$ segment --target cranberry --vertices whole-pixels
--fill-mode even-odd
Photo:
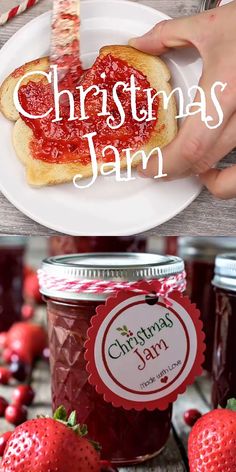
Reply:
[[[34,309],[33,305],[29,304],[24,304],[21,311],[23,321],[27,321],[33,318],[34,314]]]
[[[5,419],[10,423],[16,426],[20,425],[20,424],[25,422],[27,419],[27,410],[25,406],[21,405],[10,405],[6,408],[5,415]]]
[[[8,403],[4,397],[0,397],[0,417],[4,417],[5,411],[8,405]]]
[[[43,351],[42,356],[44,360],[48,362],[50,357],[50,351],[48,347],[46,347]]]
[[[35,392],[34,391],[30,385],[20,385],[14,390],[13,395],[13,404],[16,405],[22,405],[29,406],[31,405],[33,401],[35,396]]]
[[[184,420],[187,425],[191,427],[196,423],[196,421],[203,415],[196,409],[188,409],[184,414]]]
[[[0,367],[0,384],[5,385],[7,385],[9,382],[11,376],[11,372],[9,371],[10,370],[4,367]]]
[[[37,275],[34,271],[25,277],[24,282],[24,295],[27,301],[34,301],[35,303],[39,303],[43,300],[42,299],[39,289],[39,284]]]
[[[24,382],[30,373],[30,366],[27,364],[26,364],[19,360],[14,360],[10,366],[10,370],[12,377],[19,381],[20,382]]]
[[[4,453],[7,443],[11,437],[13,433],[14,432],[6,432],[0,436],[0,457],[3,457]]]

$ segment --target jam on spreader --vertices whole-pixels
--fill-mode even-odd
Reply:
[[[148,141],[156,125],[159,101],[157,97],[154,101],[153,114],[156,120],[139,122],[132,117],[130,93],[120,86],[116,91],[125,113],[125,120],[123,125],[117,129],[112,130],[107,123],[107,116],[99,116],[102,110],[102,93],[95,95],[93,90],[88,93],[85,103],[88,119],[68,121],[69,115],[69,103],[67,99],[60,103],[60,110],[62,121],[53,122],[55,115],[53,91],[52,85],[43,79],[36,82],[30,81],[25,85],[20,86],[19,97],[22,108],[30,114],[36,116],[43,115],[53,108],[46,118],[31,119],[21,115],[21,117],[33,132],[34,137],[30,145],[33,157],[46,162],[57,164],[79,162],[84,165],[91,164],[91,157],[88,142],[83,136],[92,132],[97,133],[93,140],[97,159],[104,162],[114,161],[114,151],[108,150],[103,157],[102,151],[105,146],[113,145],[120,153],[123,149],[130,148],[135,151]],[[81,117],[80,102],[80,92],[76,87],[82,85],[85,91],[92,85],[96,85],[107,92],[107,110],[114,116],[113,126],[120,122],[120,117],[117,107],[114,103],[112,92],[114,85],[120,81],[127,82],[131,75],[135,75],[135,85],[141,89],[136,92],[137,113],[140,118],[142,110],[147,108],[147,97],[144,90],[150,88],[150,84],[144,74],[120,59],[109,54],[103,57],[99,57],[92,68],[84,73],[79,66],[76,75],[67,74],[60,84],[60,90],[69,90],[73,93],[75,104],[75,117]]]
[[[115,407],[104,399],[89,382],[84,355],[85,350],[84,345],[87,338],[87,331],[90,325],[91,317],[95,315],[96,307],[105,303],[109,293],[98,294],[68,291],[62,291],[42,285],[41,289],[47,303],[52,382],[52,390],[53,410],[63,404],[69,412],[77,410],[79,421],[88,425],[89,433],[102,445],[102,458],[107,459],[118,465],[139,463],[159,453],[165,445],[170,433],[172,404],[165,410],[148,411],[144,407],[142,411],[131,410]],[[94,254],[90,253],[56,257],[52,257],[44,261],[42,269],[44,273],[54,277],[61,277],[66,280],[73,272],[73,278],[96,280],[117,280],[115,273],[119,274],[119,280],[133,280],[130,273],[136,273],[138,280],[146,277],[142,274],[148,273],[150,263],[152,263],[152,270],[161,277],[164,269],[166,276],[183,271],[183,263],[181,259],[147,254],[129,253],[108,253]]]

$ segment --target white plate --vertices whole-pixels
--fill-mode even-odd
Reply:
[[[0,163],[1,167],[0,178],[0,189],[13,205],[32,219],[54,230],[72,235],[88,236],[97,235],[128,235],[142,232],[158,225],[172,218],[190,204],[200,192],[201,187],[197,179],[193,178],[167,183],[141,178],[128,182],[116,182],[113,177],[100,177],[93,186],[87,189],[77,189],[71,184],[67,184],[39,189],[30,188],[26,183],[24,169],[15,154],[12,144],[12,124],[0,115]],[[82,27],[82,56],[85,66],[89,66],[94,61],[101,46],[114,43],[126,44],[129,38],[144,33],[160,21],[169,17],[160,12],[145,6],[124,0],[85,0],[81,4]],[[16,33],[1,50],[0,55],[1,70],[0,75],[0,83],[15,68],[25,62],[45,55],[49,52],[51,12],[47,12],[30,22]],[[200,73],[199,58],[192,52],[175,52],[168,54],[168,60],[173,76],[174,86],[181,86],[186,94],[187,88],[197,83]]]

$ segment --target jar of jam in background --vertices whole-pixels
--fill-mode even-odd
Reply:
[[[69,414],[73,410],[77,411],[79,422],[87,424],[90,435],[102,445],[102,458],[111,460],[115,464],[119,465],[139,463],[158,454],[165,445],[170,434],[172,406],[163,411],[157,409],[153,411],[144,410],[138,411],[114,407],[103,399],[88,381],[88,375],[84,358],[84,347],[91,318],[94,314],[97,306],[105,303],[107,298],[116,292],[102,293],[97,294],[85,292],[61,291],[45,287],[42,282],[41,290],[47,303],[49,339],[51,357],[52,393],[53,410],[63,404]],[[183,272],[184,264],[182,260],[176,257],[168,257],[151,254],[125,253],[112,253],[100,254],[74,255],[48,258],[43,262],[42,271],[45,277],[59,278],[65,280],[78,280],[135,281],[142,279],[157,279],[172,276]],[[179,290],[183,291],[183,284]]]
[[[23,261],[26,242],[26,238],[11,236],[13,237],[3,236],[0,240],[0,332],[7,331],[13,324],[21,319],[21,312],[23,301]]]
[[[215,273],[213,283],[215,288],[216,304],[216,320],[215,339],[213,361],[213,378],[212,401],[215,407],[220,406],[225,407],[228,399],[236,397],[236,251],[235,253],[219,255],[216,259],[215,268]]]
[[[169,236],[164,238],[164,245],[165,249],[164,250],[165,254],[172,255],[177,255],[178,251],[178,237],[176,236]]]
[[[87,237],[65,236],[52,236],[49,240],[49,252],[51,256],[78,253],[105,252],[146,252],[147,242],[146,237],[142,236],[106,237]]]
[[[214,270],[215,258],[218,253],[236,250],[236,238],[212,237],[208,238],[202,237],[183,237],[179,239],[178,255],[184,259],[185,263],[185,268],[187,276],[187,293],[193,303],[194,301],[201,312],[201,318],[203,322],[203,327],[206,338],[205,341],[206,344],[205,359],[203,366],[205,370],[211,373],[212,369],[212,361],[214,341],[215,321],[215,295],[212,285],[212,281],[214,274]]]

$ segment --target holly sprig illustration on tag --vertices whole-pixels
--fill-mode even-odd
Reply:
[[[127,336],[129,339],[129,337],[133,336],[133,332],[131,330],[130,331],[126,325],[121,326],[123,327],[119,327],[115,329],[123,336]]]

